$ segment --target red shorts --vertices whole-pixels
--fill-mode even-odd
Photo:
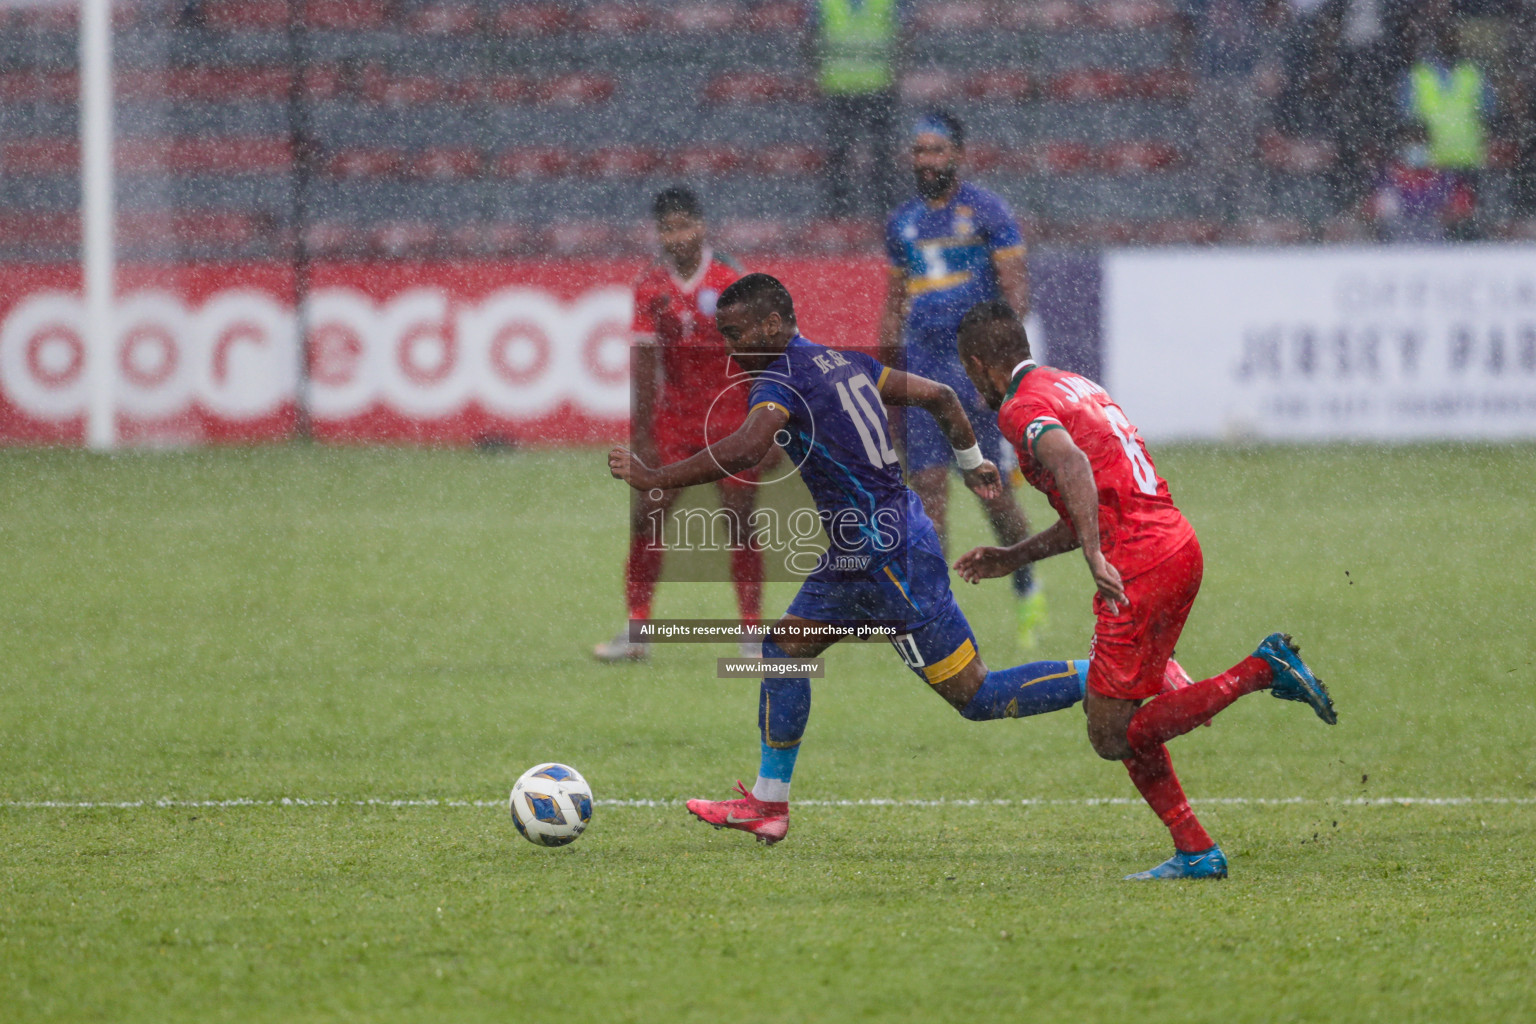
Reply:
[[[1164,562],[1124,583],[1128,602],[1112,614],[1101,596],[1095,595],[1096,626],[1091,649],[1087,688],[1101,696],[1137,701],[1155,696],[1162,688],[1164,672],[1199,590],[1203,572],[1203,556],[1197,540],[1193,536]]]
[[[704,450],[708,444],[702,424],[702,418],[683,420],[673,416],[657,416],[653,426],[653,433],[660,463],[664,465],[684,460]],[[721,486],[743,486],[754,483],[758,478],[758,472],[755,468],[740,471],[720,481]],[[717,441],[733,432],[735,428],[718,433],[712,421],[709,440]]]

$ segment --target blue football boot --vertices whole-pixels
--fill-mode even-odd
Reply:
[[[1219,846],[1213,846],[1208,850],[1196,853],[1176,852],[1174,856],[1154,868],[1126,876],[1125,880],[1211,879],[1225,879],[1228,875],[1227,861]]]
[[[1316,677],[1299,657],[1299,646],[1295,644],[1289,634],[1273,633],[1260,644],[1254,655],[1268,663],[1274,673],[1270,691],[1275,698],[1308,703],[1323,722],[1331,725],[1337,723],[1337,716],[1330,696],[1322,681]]]

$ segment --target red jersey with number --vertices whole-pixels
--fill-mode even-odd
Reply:
[[[716,440],[734,431],[745,420],[747,387],[732,387],[728,348],[713,321],[719,294],[744,274],[741,267],[705,248],[698,270],[687,280],[679,279],[670,263],[660,262],[645,271],[636,282],[633,329],[638,344],[654,344],[658,350],[658,391],[653,404],[656,422],[667,427],[697,429],[702,439],[704,418],[711,414],[709,435]]]
[[[1099,527],[1103,554],[1126,580],[1159,565],[1195,536],[1192,527],[1173,503],[1168,486],[1158,474],[1135,427],[1100,385],[1080,376],[1030,362],[1019,370],[998,414],[999,429],[1016,450],[1021,471],[1030,484],[1045,494],[1061,518],[1071,521],[1054,477],[1034,458],[1034,445],[1045,432],[1064,429],[1090,461],[1098,494]]]

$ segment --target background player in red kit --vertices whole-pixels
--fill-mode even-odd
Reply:
[[[1054,525],[1010,547],[980,547],[961,557],[954,567],[969,582],[1006,575],[1021,565],[1080,547],[1096,585],[1096,624],[1084,703],[1090,741],[1101,758],[1123,760],[1136,787],[1171,832],[1177,852],[1169,861],[1128,878],[1221,878],[1227,875],[1226,858],[1189,809],[1164,742],[1205,723],[1240,696],[1266,689],[1278,698],[1307,702],[1328,725],[1337,721],[1330,696],[1283,633],[1270,634],[1253,654],[1223,674],[1161,695],[1165,668],[1197,594],[1203,570],[1202,554],[1193,529],[1176,507],[1134,426],[1101,386],[1082,377],[1033,363],[1025,329],[1007,303],[986,301],[969,309],[959,328],[960,358],[979,393],[997,413],[1001,433],[1016,449],[1025,479],[1045,494],[1061,518]]]
[[[730,386],[728,350],[715,325],[715,307],[719,294],[742,275],[743,269],[708,248],[702,206],[695,192],[674,186],[657,194],[652,207],[663,257],[641,275],[635,286],[631,448],[652,466],[679,461],[707,448],[709,441],[733,434],[746,418],[747,388]],[[647,620],[665,552],[654,533],[660,517],[675,501],[678,491],[637,494],[632,507],[630,546],[625,575],[628,619]],[[744,544],[742,532],[753,507],[755,471],[750,470],[717,482],[722,506],[731,512],[731,570],[742,620],[756,624],[760,617],[763,570],[761,553]],[[648,655],[648,644],[631,642],[627,626],[609,641],[596,645],[594,655],[602,661],[641,660]],[[743,642],[742,654],[755,654],[756,645]]]

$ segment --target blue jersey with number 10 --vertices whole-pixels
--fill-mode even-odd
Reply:
[[[796,334],[779,358],[755,377],[750,394],[751,409],[766,405],[779,406],[790,418],[777,440],[798,471],[816,503],[830,546],[829,555],[834,565],[867,571],[880,568],[903,550],[913,531],[928,523],[919,502],[910,501],[879,391],[889,370],[867,354],[829,349]]]

